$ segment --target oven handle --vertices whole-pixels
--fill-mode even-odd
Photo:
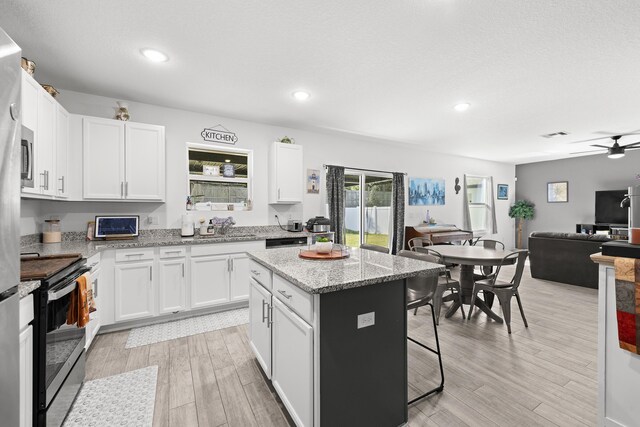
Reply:
[[[91,270],[84,268],[86,269],[81,269],[79,274],[74,277],[74,278],[69,280],[62,285],[55,288],[55,289],[48,291],[48,301],[54,301],[58,300],[64,296],[68,294],[74,290],[76,286],[76,281],[79,277],[85,273]]]

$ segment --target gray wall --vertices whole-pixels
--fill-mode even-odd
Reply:
[[[640,172],[640,150],[629,150],[623,159],[609,159],[604,155],[594,155],[520,165],[516,165],[516,200],[525,199],[535,203],[535,218],[525,223],[522,242],[526,244],[526,236],[533,231],[546,231],[575,232],[576,223],[592,223],[595,219],[595,191],[625,189],[632,185],[640,185],[640,181],[636,177]],[[569,181],[569,203],[548,203],[546,197],[547,181]]]

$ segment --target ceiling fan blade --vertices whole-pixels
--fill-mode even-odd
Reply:
[[[640,135],[640,134],[635,131],[631,133],[621,134],[612,134],[609,136],[604,136],[602,137],[583,140],[570,142],[569,144],[581,143],[594,141],[601,140],[612,139],[612,137],[616,136],[625,137],[623,136],[634,135]]]
[[[629,146],[631,147],[627,146],[623,147],[625,150],[636,149],[640,149],[640,145],[635,145],[637,146]]]
[[[638,130],[633,130],[629,132],[617,132],[601,131],[597,131],[593,132],[594,134],[607,135],[613,136],[620,135],[632,135],[637,133],[640,132],[640,129],[636,129]]]
[[[620,147],[625,148],[639,148],[635,146],[640,146],[640,141],[638,142],[628,144]]]
[[[572,152],[569,154],[574,155],[580,154],[593,153],[593,154],[600,153],[604,153],[600,150],[589,150],[587,151],[576,152]]]
[[[596,147],[607,149],[611,148],[608,146],[596,144],[591,144],[591,146]]]

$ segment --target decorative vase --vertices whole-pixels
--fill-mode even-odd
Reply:
[[[333,243],[331,242],[316,242],[315,245],[316,251],[317,253],[326,254],[331,253],[333,247]]]
[[[122,102],[117,102],[119,108],[118,109],[116,115],[116,119],[119,120],[123,121],[127,121],[130,119],[130,115],[128,110],[128,106],[126,103]]]

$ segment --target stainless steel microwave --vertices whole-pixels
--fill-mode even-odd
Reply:
[[[34,188],[34,135],[33,131],[22,125],[21,132],[21,177],[22,187]]]

